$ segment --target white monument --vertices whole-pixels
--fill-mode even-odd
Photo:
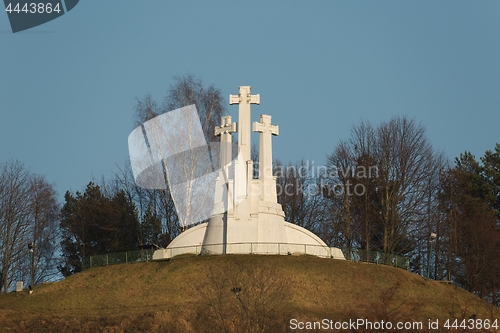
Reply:
[[[246,254],[250,253],[263,254],[307,254],[330,258],[345,259],[341,249],[328,247],[322,240],[311,232],[299,226],[284,221],[285,214],[277,201],[276,186],[276,178],[273,174],[272,163],[272,135],[279,135],[278,126],[272,124],[270,115],[260,115],[260,122],[251,123],[250,104],[260,104],[260,95],[250,95],[250,86],[239,86],[239,95],[230,95],[230,104],[239,104],[238,124],[232,121],[231,116],[222,117],[221,125],[215,128],[216,135],[220,137],[220,172],[216,183],[213,213],[208,222],[200,224],[185,231],[173,240],[167,248],[155,251],[153,259],[166,259],[182,254]],[[253,162],[250,155],[251,149],[251,130],[260,134],[259,157],[259,179],[253,179]],[[237,156],[233,161],[232,136],[234,132],[238,132],[238,149]]]

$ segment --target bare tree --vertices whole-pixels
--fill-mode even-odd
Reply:
[[[435,181],[439,171],[439,165],[436,161],[436,156],[425,135],[425,127],[404,116],[397,116],[375,128],[365,122],[352,128],[350,139],[340,143],[328,158],[330,179],[328,195],[333,201],[332,215],[334,222],[339,226],[337,232],[341,240],[340,245],[349,249],[354,246],[363,247],[368,250],[377,250],[389,253],[409,253],[415,249],[419,239],[428,231],[429,200],[435,200]]]
[[[196,203],[175,201],[171,194],[175,190],[170,184],[180,183],[184,180],[192,180],[195,173],[204,168],[208,170],[215,166],[217,154],[208,146],[210,158],[207,162],[211,165],[200,166],[202,158],[198,158],[203,152],[199,149],[195,149],[170,157],[164,165],[164,171],[168,180],[163,189],[145,189],[133,184],[133,179],[124,175],[120,178],[129,183],[127,188],[137,204],[141,217],[148,211],[161,221],[162,229],[161,246],[165,246],[174,238],[187,227],[179,218],[176,211],[176,206],[188,206],[194,208],[201,205]],[[205,140],[208,144],[216,141],[215,126],[220,124],[221,117],[226,113],[225,103],[220,91],[212,85],[206,86],[198,79],[191,75],[174,77],[174,83],[169,89],[163,101],[160,106],[148,95],[142,100],[137,100],[136,113],[137,125],[141,125],[146,122],[170,111],[195,104]],[[171,142],[175,145],[193,139],[185,136],[194,133],[186,129],[179,129],[179,143]],[[159,136],[148,139],[160,141],[162,145],[167,143],[163,137]],[[185,190],[189,191],[187,197],[193,198],[190,191],[195,189],[188,186]],[[169,163],[175,166],[175,170],[169,173],[168,167]]]
[[[28,254],[27,249],[30,227],[30,208],[28,200],[30,187],[29,180],[29,173],[20,162],[14,161],[2,165],[0,173],[0,246],[1,277],[2,279],[1,287],[4,293],[8,291],[17,272],[18,266]]]
[[[379,220],[381,228],[379,238],[383,251],[405,253],[411,250],[415,244],[410,244],[409,233],[417,231],[422,227],[422,222],[425,222],[425,217],[427,197],[425,189],[429,178],[433,176],[434,169],[433,164],[434,154],[431,146],[425,136],[425,127],[406,117],[396,117],[381,125],[377,131],[377,155],[379,172],[378,185],[379,198],[381,207]]]
[[[44,177],[31,173],[20,161],[10,161],[0,165],[0,274],[1,280],[0,291],[8,292],[15,280],[31,281],[30,276],[30,263],[28,246],[30,242],[33,246],[33,264],[35,283],[50,279],[56,275],[55,264],[58,212],[58,206],[53,186],[46,182]]]
[[[355,232],[353,232],[354,224],[354,211],[353,207],[354,203],[352,194],[350,193],[354,177],[351,171],[355,164],[355,156],[350,145],[346,142],[341,141],[337,146],[333,154],[328,156],[329,182],[323,194],[331,200],[329,207],[332,225],[331,227],[333,239],[330,241],[335,245],[346,249],[347,258],[350,258],[351,249],[354,245]]]
[[[180,108],[191,105],[196,105],[202,126],[203,131],[207,142],[213,142],[217,141],[214,130],[216,126],[220,125],[221,117],[227,113],[225,100],[222,96],[221,91],[212,85],[205,87],[201,79],[197,79],[194,75],[188,75],[184,76],[174,76],[174,83],[170,87],[161,105],[158,105],[153,99],[151,95],[147,95],[141,100],[137,98],[136,109],[136,126],[140,125],[147,121],[152,119],[161,114]]]
[[[59,210],[60,208],[56,198],[56,193],[52,185],[48,183],[43,176],[33,175],[31,183],[31,191],[30,200],[32,219],[31,223],[32,227],[32,234],[34,257],[34,268],[35,285],[44,281],[55,279],[60,276],[56,266],[59,236],[59,231],[57,223],[60,214]]]
[[[372,248],[373,228],[373,222],[378,217],[375,185],[378,174],[377,160],[375,156],[376,136],[376,129],[368,123],[362,122],[351,129],[351,137],[347,140],[339,143],[332,154],[328,156],[327,162],[329,181],[324,193],[330,200],[329,210],[332,217],[332,227],[335,231],[336,239],[333,243],[346,249],[348,258],[353,247],[362,247],[368,251]]]
[[[302,160],[295,164],[289,163],[285,165],[278,160],[274,162],[274,173],[277,178],[277,191],[278,201],[282,206],[285,216],[286,221],[303,227],[315,233],[321,233],[321,228],[325,218],[325,198],[322,194],[322,185],[326,170],[316,169],[306,161]]]

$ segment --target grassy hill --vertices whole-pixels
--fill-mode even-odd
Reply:
[[[446,319],[500,319],[500,309],[459,288],[434,281],[426,281],[421,277],[403,270],[387,266],[301,256],[228,255],[187,257],[169,261],[125,264],[91,269],[58,282],[37,286],[33,294],[24,293],[12,293],[0,296],[0,332],[236,332],[275,332],[290,331],[290,320],[295,318],[299,322],[310,322],[323,320],[344,321],[361,319],[388,322],[421,321],[426,329],[429,319],[438,320],[441,329]],[[351,328],[343,331],[363,331],[362,327],[355,330]]]

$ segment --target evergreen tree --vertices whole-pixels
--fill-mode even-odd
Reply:
[[[99,186],[90,181],[83,193],[78,192],[74,195],[67,191],[65,195],[65,203],[61,211],[61,220],[60,227],[63,237],[61,244],[65,263],[58,268],[66,276],[76,273],[82,269],[82,259],[91,255],[136,250],[140,240],[140,226],[135,205],[126,195],[124,191],[119,191],[109,196],[104,195]]]
[[[162,234],[161,221],[153,211],[149,207],[145,213],[142,220],[141,227],[141,245],[151,245],[155,247],[162,247],[167,245],[163,243],[162,238]]]
[[[500,167],[500,159],[496,159],[497,153],[487,152],[482,159],[484,166],[479,163],[471,153],[465,151],[455,162],[455,167],[447,171],[442,181],[442,189],[440,199],[440,205],[445,214],[445,245],[447,249],[447,259],[446,268],[449,277],[459,285],[498,305],[499,301],[498,289],[500,285],[500,260],[498,256],[500,249],[500,231],[498,225],[498,212],[496,208],[500,187],[495,182],[496,172]]]

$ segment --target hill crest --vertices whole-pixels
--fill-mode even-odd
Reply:
[[[380,265],[302,256],[225,255],[178,258],[168,261],[126,264],[89,269],[59,282],[37,286],[33,294],[15,293],[0,296],[0,322],[7,333],[33,329],[54,332],[62,329],[80,332],[91,332],[105,330],[109,332],[141,331],[186,332],[237,332],[245,326],[250,331],[284,331],[290,328],[290,320],[313,322],[325,319],[338,320],[355,320],[359,318],[390,321],[420,321],[479,318],[500,319],[500,309],[459,288],[434,281],[427,281],[422,277],[401,269]]]

